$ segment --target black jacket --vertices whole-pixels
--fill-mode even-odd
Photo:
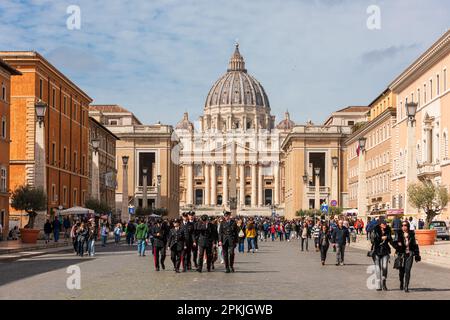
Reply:
[[[236,244],[238,240],[238,228],[234,220],[230,220],[227,222],[223,221],[220,226],[219,233],[219,241],[223,243],[221,244],[235,245],[237,245]]]
[[[45,223],[44,228],[44,233],[49,234],[52,232],[52,224],[50,222],[46,222],[48,223]]]
[[[78,242],[82,242],[86,241],[86,240],[88,236],[88,229],[86,228],[82,229],[84,230],[79,229],[77,233],[77,240]]]
[[[153,237],[153,246],[155,247],[162,248],[165,246],[165,242],[166,238],[165,231],[161,226],[156,225],[152,227],[151,232],[151,233]]]
[[[179,227],[183,230],[184,234],[184,237],[186,244],[188,247],[192,246],[193,242],[196,241],[195,232],[195,224],[194,222],[190,222],[188,221],[185,225],[183,221],[182,225]]]
[[[320,247],[321,246],[323,245],[323,241],[325,242],[324,246],[328,248],[331,238],[330,232],[323,232],[322,229],[319,233],[318,241]]]
[[[381,228],[378,224],[374,229],[374,234],[373,253],[376,255],[381,256],[390,255],[391,251],[391,250],[390,246],[394,246],[392,236],[391,228],[388,226],[386,226],[385,233],[384,235],[388,237],[387,238],[386,240],[382,240],[383,235],[382,232]]]
[[[409,230],[409,239],[410,237],[409,246],[409,251],[415,256],[420,256],[420,253],[418,244],[415,237],[415,231],[413,230]],[[397,242],[394,243],[394,248],[396,249],[396,253],[401,254],[405,254],[406,250],[405,240],[403,232],[399,232]],[[398,244],[401,243],[401,246]]]
[[[185,243],[185,232],[181,227],[177,230],[174,228],[170,230],[170,231],[168,240],[169,246],[171,250],[181,251],[184,249]]]
[[[198,246],[205,247],[211,247],[216,240],[217,242],[218,236],[217,227],[212,224],[213,223],[208,222],[208,224],[205,223],[200,221],[195,226],[195,232],[198,237],[197,242]]]
[[[332,237],[332,242],[337,244],[340,245],[345,245],[346,243],[350,243],[350,237],[349,230],[345,227],[343,225],[342,229],[339,229],[339,227],[337,227],[334,229],[333,229],[331,237]]]

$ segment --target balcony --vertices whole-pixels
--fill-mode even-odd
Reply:
[[[147,186],[147,194],[156,193],[157,193],[157,187],[155,186]],[[143,193],[143,186],[137,186],[135,190],[135,193]]]
[[[320,186],[319,188],[319,192],[322,194],[326,193],[326,194],[330,193],[330,187]],[[317,189],[313,186],[309,186],[308,189],[308,193],[312,193],[314,194],[316,190]]]
[[[422,163],[424,164],[419,164],[417,170],[417,174],[419,178],[430,178],[438,176],[442,175],[441,174],[441,168],[440,164],[434,163]]]

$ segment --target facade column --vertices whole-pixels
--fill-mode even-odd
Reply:
[[[258,186],[257,190],[258,194],[258,207],[262,207],[264,203],[264,198],[263,200],[264,195],[263,188],[263,172],[262,167],[260,164],[258,167]]]
[[[223,201],[222,202],[225,207],[228,205],[228,166],[226,162],[225,162],[222,167],[223,178],[222,181],[223,192],[222,197]]]
[[[367,216],[367,185],[366,181],[365,158],[365,149],[361,149],[360,152],[358,163],[358,202],[357,200],[358,208],[358,215],[364,218]]]
[[[210,204],[210,165],[207,163],[205,163],[204,168],[205,187],[204,192],[204,205],[209,206]]]
[[[239,180],[240,184],[239,197],[239,203],[242,208],[245,204],[245,165],[244,163],[240,163],[239,166]]]
[[[331,200],[335,200],[338,202],[338,206],[342,206],[341,199],[338,199],[338,165],[333,165],[332,168],[332,177],[331,196]]]
[[[407,190],[409,184],[412,184],[418,182],[417,173],[417,169],[416,150],[415,146],[416,136],[416,121],[410,118],[407,125],[408,126],[407,133],[407,162],[406,173],[405,200],[405,214],[412,214],[418,211],[412,207],[409,202]],[[429,163],[433,163],[432,146],[433,145],[429,145],[428,152],[428,160],[432,161]],[[431,143],[432,131],[428,129],[429,138],[428,143]]]
[[[279,205],[279,197],[280,183],[279,174],[280,168],[278,163],[274,165],[274,184],[275,182],[274,191],[274,205]]]
[[[100,185],[99,164],[99,152],[95,150],[94,150],[92,154],[92,162],[93,160],[92,169],[92,193],[91,195],[93,199],[101,200],[100,199]]]
[[[217,195],[216,188],[217,184],[216,179],[216,164],[214,163],[212,163],[211,170],[211,200],[210,202],[212,206],[216,206],[217,202]]]
[[[256,162],[251,164],[251,205],[252,207],[256,207],[257,205],[257,164]]]
[[[128,221],[130,220],[130,216],[128,210],[128,161],[129,157],[122,157],[123,163],[123,173],[122,180],[123,178],[122,185],[122,206],[121,217],[121,221]]]
[[[187,185],[186,204],[189,205],[193,205],[193,164],[191,163],[189,163],[186,168],[187,168],[187,173],[186,171],[187,177]]]
[[[320,175],[315,174],[315,202],[314,209],[319,210],[320,210]]]
[[[47,173],[46,160],[45,137],[45,127],[44,120],[40,121],[38,120],[35,124],[36,135],[35,140],[35,154],[34,183],[34,187],[42,188],[45,193],[47,193]],[[35,223],[34,227],[42,229],[45,223],[47,212],[47,210],[37,211],[38,214],[35,218]],[[69,186],[69,192],[73,192],[72,191]]]

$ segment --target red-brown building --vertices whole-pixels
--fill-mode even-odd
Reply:
[[[21,73],[0,59],[0,120],[0,221],[1,227],[0,234],[0,238],[6,238],[9,228],[9,162],[10,140],[10,112],[11,76],[20,75]]]
[[[13,77],[11,84],[11,121],[10,174],[10,187],[13,191],[18,186],[26,184],[33,185],[39,185],[38,180],[42,181],[48,197],[48,214],[54,213],[59,206],[66,208],[83,205],[88,196],[89,124],[88,108],[92,100],[88,95],[38,53],[26,51],[20,52],[0,51],[0,57],[23,74],[21,77]],[[43,123],[43,137],[40,137],[35,108],[35,103],[40,100],[48,105]],[[41,170],[38,164],[39,160],[38,139],[43,139],[44,152],[45,156]],[[11,219],[15,219],[21,227],[26,223],[26,218],[20,218],[20,214],[11,211]],[[38,228],[43,221],[37,220]]]

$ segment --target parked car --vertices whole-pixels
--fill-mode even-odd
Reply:
[[[445,222],[443,221],[434,221],[430,223],[430,229],[434,229],[437,230],[437,238],[448,240],[450,240],[450,234],[447,226]]]

